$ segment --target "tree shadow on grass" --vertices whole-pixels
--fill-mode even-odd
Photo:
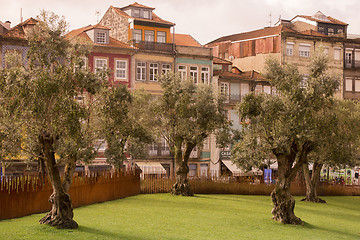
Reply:
[[[335,229],[326,228],[315,226],[311,224],[304,221],[304,228],[307,228],[313,230],[318,230],[327,232],[331,232],[333,233],[344,237],[345,238],[343,239],[352,237],[350,238],[360,239],[360,229],[358,233],[351,233],[344,231],[335,230]]]
[[[141,237],[130,235],[125,235],[125,234],[120,232],[118,233],[111,232],[105,231],[99,230],[101,229],[92,228],[84,226],[79,226],[79,227],[77,230],[81,232],[91,234],[92,236],[96,236],[97,239],[122,239],[141,240],[145,240],[148,238],[144,238],[142,235]]]

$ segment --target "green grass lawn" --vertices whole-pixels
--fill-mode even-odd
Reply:
[[[217,195],[197,195],[193,197],[179,197],[168,194],[156,194],[152,195],[141,195],[104,203],[74,209],[75,219],[80,227],[75,230],[61,230],[45,225],[39,225],[38,220],[45,214],[38,214],[16,219],[0,221],[0,239],[79,239],[83,240],[98,239],[229,239],[323,239],[329,240],[334,239],[360,239],[360,197],[324,197],[328,204],[317,204],[300,202],[300,197],[296,197],[296,203],[295,214],[305,222],[304,226],[283,225],[270,219],[271,215],[272,203],[269,196]]]

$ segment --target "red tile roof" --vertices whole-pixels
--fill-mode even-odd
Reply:
[[[88,42],[90,42],[95,46],[116,47],[121,48],[136,49],[122,42],[111,37],[109,37],[109,44],[104,44],[94,43],[86,33],[86,31],[96,28],[106,29],[110,29],[108,28],[98,24],[94,25],[95,26],[90,25],[77,29],[71,31],[65,36],[70,40],[71,40],[75,38],[80,38]]]
[[[219,76],[221,78],[226,78],[230,80],[239,80],[256,81],[263,81],[264,79],[258,72],[254,71],[249,71],[238,73],[228,72],[230,71],[216,70],[218,71],[214,71],[213,75],[215,76]]]
[[[6,37],[15,38],[20,38],[25,39],[26,37],[26,35],[24,29],[25,27],[30,26],[36,25],[38,22],[37,20],[31,17],[31,18],[28,19],[11,28],[7,33],[2,36]]]
[[[122,10],[125,8],[121,8],[110,6],[110,8],[114,9],[116,13],[117,13],[125,17],[147,22],[158,23],[164,24],[172,26],[175,25],[174,23],[164,20],[159,17],[153,12],[152,13],[152,19],[138,18],[132,17]]]
[[[315,18],[312,16],[300,15],[296,15],[295,17],[290,20],[291,21],[298,17],[301,17],[307,19],[311,21],[327,23],[329,23],[341,25],[349,25],[346,23],[341,21],[331,17],[332,16],[326,16],[326,17],[329,21],[322,20],[317,18]]]
[[[213,57],[213,63],[216,64],[228,65],[232,65],[232,62],[230,61],[225,60],[217,57]]]
[[[136,2],[134,2],[134,3],[127,6],[126,7],[122,7],[121,9],[125,9],[129,7],[134,7],[145,8],[149,9],[154,10],[155,8],[150,7],[140,4]]]
[[[318,31],[311,30],[307,30],[305,31],[299,32],[304,35],[316,36],[327,37],[331,37],[327,35],[325,35],[323,34],[318,32]]]
[[[188,34],[175,34],[175,44],[181,46],[188,46],[197,47],[201,47],[203,46],[190,35]],[[173,42],[173,34],[170,34],[170,41]]]
[[[284,26],[280,25],[280,26],[273,27],[269,27],[261,29],[248,32],[240,33],[221,37],[211,42],[207,43],[207,45],[210,45],[216,43],[230,41],[237,41],[255,38],[268,36],[280,34],[282,32],[296,32]]]

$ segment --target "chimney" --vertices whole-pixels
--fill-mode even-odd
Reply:
[[[10,21],[6,21],[4,24],[7,29],[9,30],[11,27],[11,22]]]

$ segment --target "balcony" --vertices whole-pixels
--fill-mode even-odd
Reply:
[[[360,62],[359,60],[355,60],[351,61],[346,60],[345,63],[345,68],[349,69],[350,68],[360,68]]]
[[[155,42],[141,41],[137,41],[133,40],[131,41],[133,46],[138,48],[142,50],[148,50],[166,52],[172,52],[174,51],[174,47],[172,43],[161,43]]]

